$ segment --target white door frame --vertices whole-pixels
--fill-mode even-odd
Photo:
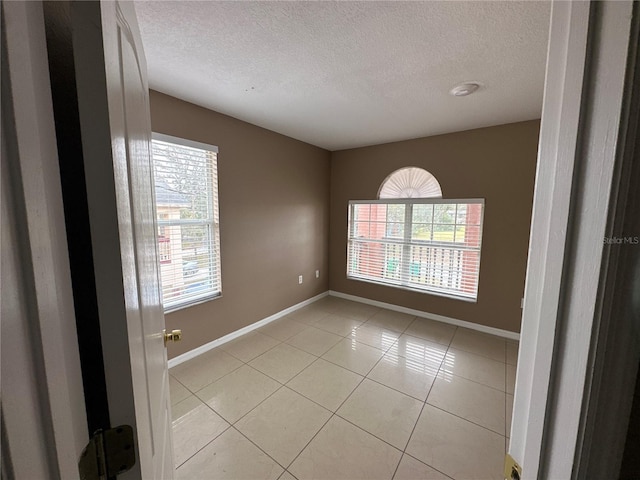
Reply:
[[[510,453],[523,467],[523,478],[575,478],[574,464],[579,456],[581,430],[585,425],[583,402],[591,378],[590,361],[593,343],[597,339],[600,311],[601,281],[606,273],[607,250],[603,244],[609,222],[610,200],[616,193],[614,178],[616,162],[624,146],[618,141],[626,124],[624,103],[629,94],[626,83],[628,43],[633,22],[631,1],[614,2],[554,2],[552,10],[548,62],[540,140],[520,349],[511,435]]]
[[[2,113],[2,397],[2,472],[4,478],[78,478],[78,457],[88,440],[88,432],[76,330],[51,95],[42,2],[2,2],[3,32]]]

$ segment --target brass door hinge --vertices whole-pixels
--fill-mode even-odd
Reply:
[[[135,455],[133,429],[128,425],[122,425],[106,430],[100,430],[96,431],[83,451],[78,464],[80,480],[106,480],[131,469],[136,461]]]

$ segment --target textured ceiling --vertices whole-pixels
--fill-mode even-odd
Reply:
[[[282,2],[256,1],[156,1],[135,2],[148,64],[150,88],[330,150],[342,149],[539,118],[542,104],[550,3],[533,1],[442,2],[426,1],[326,2],[304,1]],[[470,97],[452,97],[447,92],[457,83],[474,80],[484,86]]]

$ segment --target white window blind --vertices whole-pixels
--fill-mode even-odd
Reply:
[[[354,279],[473,301],[477,299],[483,220],[484,200],[394,199],[393,200],[353,201],[349,202],[349,221],[347,255],[347,277]]]
[[[217,147],[154,133],[152,143],[158,235],[158,248],[164,309],[170,311],[221,295],[220,247],[217,168]]]

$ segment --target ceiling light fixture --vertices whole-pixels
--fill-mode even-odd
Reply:
[[[458,85],[452,88],[449,93],[453,96],[460,97],[469,95],[475,92],[480,88],[481,84],[477,82],[466,82]]]

